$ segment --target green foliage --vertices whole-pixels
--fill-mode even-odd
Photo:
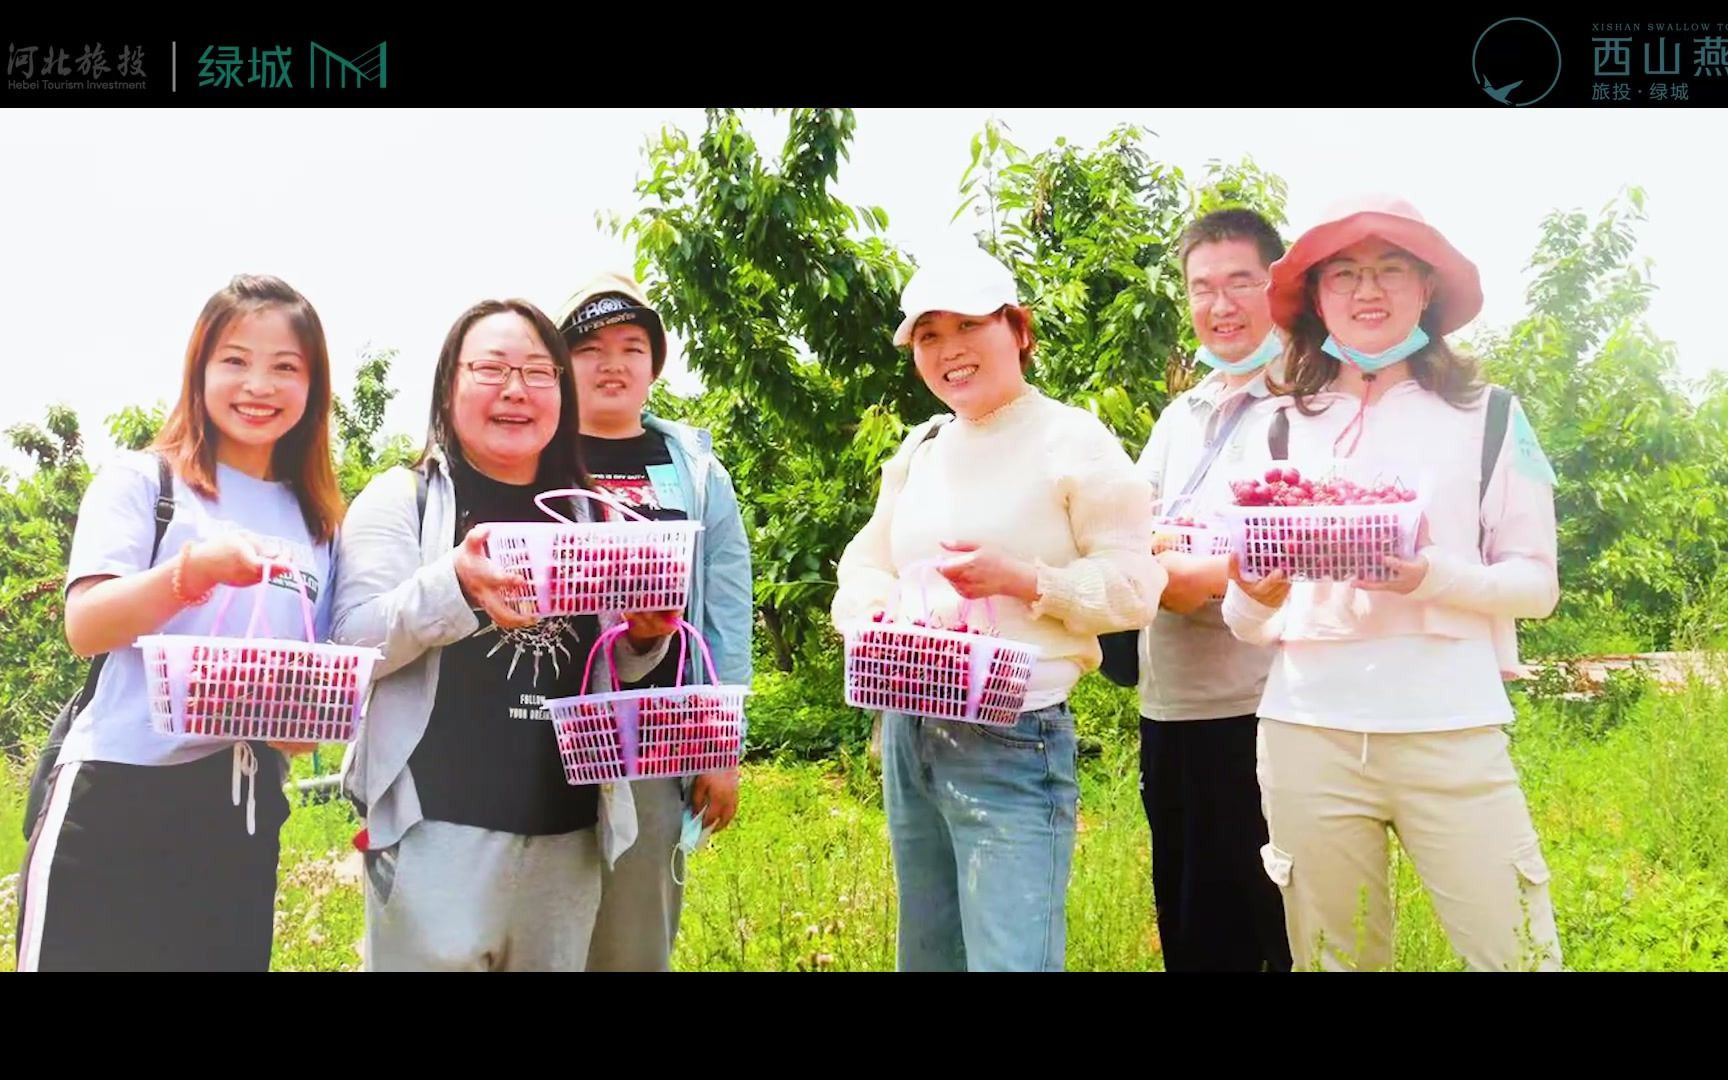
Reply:
[[[0,747],[16,759],[80,683],[83,671],[64,643],[62,585],[81,496],[90,476],[76,414],[65,406],[50,407],[45,426],[16,424],[5,432],[12,446],[36,460],[35,473],[0,490],[0,531],[8,539],[0,548],[0,672]]]
[[[815,760],[839,756],[842,751],[857,752],[865,748],[871,732],[871,715],[845,704],[843,672],[839,652],[830,650],[816,654],[793,674],[768,668],[757,676],[747,708],[749,755],[755,757]]]
[[[382,430],[387,405],[398,393],[388,383],[390,367],[397,354],[396,349],[364,350],[349,402],[335,396],[332,402],[333,440],[337,448],[337,476],[344,499],[351,501],[372,477],[395,466],[412,464],[419,457],[419,444],[402,433],[383,439]]]
[[[133,405],[126,406],[108,418],[109,430],[112,440],[118,448],[142,452],[149,447],[166,420],[166,406],[160,401],[148,409]]]
[[[872,512],[878,470],[903,430],[900,418],[932,414],[935,405],[892,344],[889,331],[898,319],[898,296],[911,267],[881,236],[888,218],[880,208],[850,206],[830,192],[854,131],[850,110],[790,110],[787,139],[774,162],[765,159],[734,110],[710,110],[699,140],[670,129],[647,149],[648,174],[636,187],[645,206],[618,230],[637,244],[639,274],[668,325],[684,337],[690,366],[712,389],[677,412],[709,428],[743,498],[756,571],[755,599],[778,664],[787,668],[824,625],[837,555]]]
[[[1138,455],[1163,404],[1192,383],[1193,336],[1178,246],[1181,230],[1197,215],[1227,206],[1245,206],[1262,212],[1275,226],[1284,222],[1285,184],[1248,160],[1234,166],[1211,161],[1204,181],[1192,186],[1179,168],[1154,160],[1142,146],[1147,133],[1135,126],[1120,126],[1089,152],[1058,139],[1054,147],[1031,156],[1009,140],[1006,126],[992,121],[972,142],[972,161],[962,178],[960,215],[970,207],[987,228],[979,234],[979,244],[1012,267],[1035,312],[1039,341],[1036,381],[1052,396],[1086,406],[1121,436],[1129,453]]]
[[[1694,624],[1708,615],[1697,608],[1698,599],[1710,595],[1728,538],[1728,394],[1719,378],[1696,400],[1679,378],[1673,345],[1657,337],[1644,318],[1653,286],[1650,264],[1633,259],[1636,223],[1645,220],[1643,194],[1633,187],[1606,206],[1594,220],[1579,211],[1551,213],[1543,222],[1532,264],[1528,314],[1504,334],[1489,335],[1482,344],[1487,375],[1518,393],[1559,479],[1555,494],[1563,594],[1561,614],[1584,626],[1622,626],[1647,647],[1667,648],[1689,610]]]

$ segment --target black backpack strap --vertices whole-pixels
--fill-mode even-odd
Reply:
[[[1268,442],[1272,460],[1280,461],[1288,460],[1289,438],[1290,424],[1286,409],[1281,406],[1276,412],[1269,427]]]
[[[913,460],[921,447],[936,436],[950,418],[946,416],[939,416],[928,425],[908,455],[907,471],[909,476]]]
[[[924,443],[936,436],[950,418],[946,416],[938,416],[928,427],[913,450],[914,454]]]
[[[172,468],[164,455],[155,454],[158,467],[159,490],[155,505],[155,531],[152,549],[151,562],[153,566],[159,552],[161,543],[169,524],[173,518],[175,509]]]
[[[175,507],[172,469],[165,456],[159,453],[153,453],[157,463],[159,487],[154,509],[154,532],[149,565],[154,566],[166,531],[174,515]],[[77,711],[87,707],[94,695],[101,670],[108,654],[100,653],[91,659],[85,683],[77,699]]]
[[[28,843],[45,809],[50,777],[56,766],[61,749],[73,723],[93,699],[101,672],[108,654],[104,651],[91,659],[84,684],[73,700],[63,707],[53,723],[38,756],[35,771],[28,786],[22,828],[24,838]],[[166,530],[174,515],[175,506],[172,469],[164,455],[155,452],[158,468],[158,493],[155,503],[154,532],[150,561],[151,566],[155,565]]]
[[[429,480],[426,466],[416,466],[413,470],[416,481],[417,516],[423,530],[425,511],[428,498]]]
[[[1490,386],[1486,413],[1479,485],[1479,502],[1485,501],[1486,493],[1496,468],[1506,435],[1513,394],[1502,386]],[[1485,527],[1481,524],[1479,512],[1479,548],[1485,540]]]
[[[1480,497],[1485,498],[1488,487],[1497,465],[1508,427],[1512,393],[1502,386],[1490,386],[1486,413],[1485,432],[1481,458]]]

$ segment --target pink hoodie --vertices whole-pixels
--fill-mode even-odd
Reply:
[[[1517,401],[1512,402],[1506,438],[1485,496],[1480,495],[1480,464],[1488,394],[1467,408],[1455,408],[1411,379],[1393,386],[1367,410],[1360,439],[1351,456],[1412,477],[1426,471],[1432,480],[1427,507],[1430,544],[1423,549],[1430,567],[1420,586],[1408,596],[1359,590],[1345,583],[1297,583],[1279,610],[1258,604],[1232,583],[1223,606],[1223,617],[1237,637],[1249,642],[1356,640],[1395,635],[1423,634],[1454,638],[1492,638],[1503,678],[1513,677],[1519,665],[1514,619],[1547,617],[1559,598],[1552,474]],[[1314,397],[1310,406],[1326,409],[1313,417],[1301,415],[1290,398],[1269,399],[1244,421],[1260,433],[1249,443],[1270,461],[1265,433],[1278,407],[1284,407],[1290,420],[1289,457],[1293,464],[1335,457],[1334,442],[1360,411],[1358,397],[1329,390]]]

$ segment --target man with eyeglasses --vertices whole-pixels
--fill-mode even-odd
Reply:
[[[1236,640],[1222,620],[1220,602],[1227,585],[1227,556],[1169,550],[1158,555],[1169,577],[1155,621],[1137,636],[1137,665],[1116,665],[1114,677],[1126,683],[1122,666],[1136,667],[1141,709],[1141,792],[1152,834],[1154,896],[1166,970],[1290,970],[1291,962],[1280,895],[1261,865],[1260,849],[1268,840],[1256,774],[1257,709],[1272,658],[1270,650]],[[1267,372],[1277,374],[1284,345],[1271,316],[1266,290],[1270,266],[1285,250],[1275,228],[1251,209],[1226,209],[1205,215],[1189,225],[1179,240],[1192,324],[1201,344],[1195,359],[1212,373],[1164,407],[1138,463],[1164,516],[1203,518],[1211,506],[1230,499],[1228,481],[1254,425],[1241,421],[1253,405],[1267,396]]]

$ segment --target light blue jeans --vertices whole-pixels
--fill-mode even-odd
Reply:
[[[884,713],[882,731],[884,791],[899,903],[897,966],[902,971],[1061,971],[1065,961],[1065,901],[1074,846],[1078,797],[1076,735],[1072,710],[1066,702],[1021,714],[1014,727],[993,727]]]

